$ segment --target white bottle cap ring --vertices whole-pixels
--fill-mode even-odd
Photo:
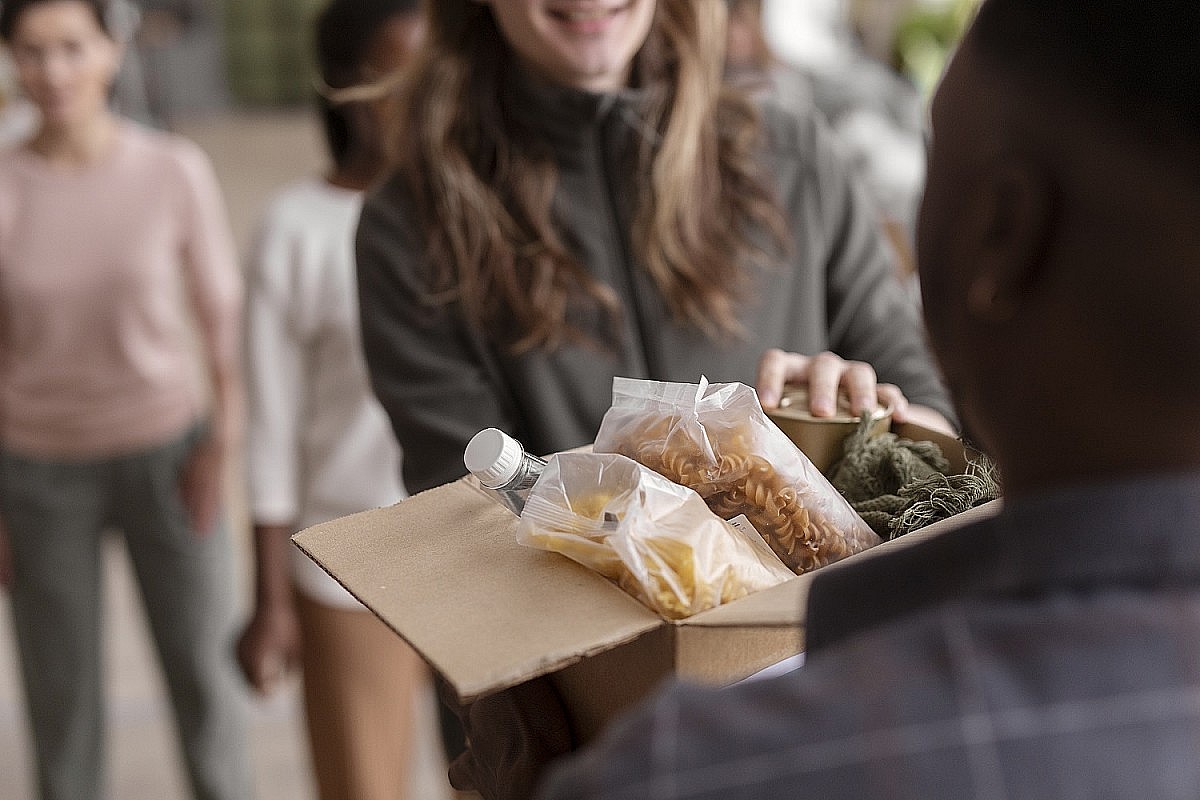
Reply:
[[[464,463],[467,469],[478,478],[485,487],[497,488],[509,482],[515,476],[522,458],[522,449],[520,444],[510,436],[497,428],[487,428],[474,435],[464,451]]]

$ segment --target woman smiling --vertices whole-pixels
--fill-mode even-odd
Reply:
[[[374,385],[405,451],[405,481],[417,491],[461,476],[463,446],[482,427],[500,427],[541,453],[591,442],[610,401],[613,376],[695,382],[699,377],[756,384],[765,405],[775,404],[786,381],[808,381],[814,413],[830,413],[839,390],[861,411],[882,401],[906,417],[947,428],[948,404],[922,340],[918,315],[895,280],[869,206],[842,166],[821,123],[753,103],[722,84],[726,4],[720,0],[444,0],[428,6],[428,44],[409,77],[394,135],[395,172],[366,199],[358,233],[358,269],[364,343]]]

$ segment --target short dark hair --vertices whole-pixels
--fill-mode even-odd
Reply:
[[[315,28],[315,46],[317,66],[323,83],[329,88],[340,89],[355,85],[363,80],[362,67],[374,39],[383,24],[398,15],[418,13],[421,7],[421,0],[332,0],[317,16]],[[332,156],[339,165],[355,145],[353,129],[339,104],[330,100],[322,94],[318,101],[327,141]]]
[[[1157,131],[1174,139],[1187,137],[1200,142],[1200,0],[985,0],[971,31],[972,40],[989,59],[1093,104],[1117,118],[1127,119],[1140,126],[1174,126],[1174,131]]]
[[[27,9],[52,0],[4,0],[0,5],[0,38],[7,42],[11,42],[21,16]],[[109,36],[113,36],[109,15],[109,0],[73,0],[83,4],[91,9],[100,28]]]

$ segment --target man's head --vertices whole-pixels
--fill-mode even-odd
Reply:
[[[1200,325],[1195,307],[1200,298],[1200,77],[1200,4],[1192,0],[987,0],[949,68],[933,105],[929,174],[918,233],[922,289],[931,338],[969,431],[1002,465],[1010,495],[1053,482],[1084,480],[1093,476],[1200,465]]]

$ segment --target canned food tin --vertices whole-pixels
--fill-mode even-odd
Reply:
[[[842,443],[845,437],[856,430],[860,422],[860,417],[850,413],[848,398],[839,395],[837,412],[831,417],[815,417],[809,411],[807,389],[796,389],[785,392],[778,408],[768,411],[767,415],[800,449],[822,473],[827,473],[829,469],[842,455]],[[891,421],[892,411],[891,407],[878,409],[872,416],[871,433],[876,435],[888,431]]]

